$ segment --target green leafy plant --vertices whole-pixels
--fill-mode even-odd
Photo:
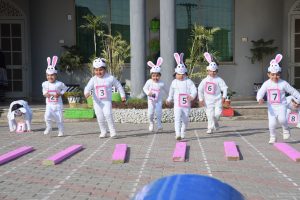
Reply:
[[[86,23],[80,26],[80,28],[86,29],[90,31],[92,31],[93,35],[94,50],[94,54],[96,57],[97,49],[97,37],[102,37],[103,39],[104,33],[104,20],[105,16],[96,16],[88,14],[82,17],[82,18],[86,20]]]
[[[157,18],[153,18],[150,22],[150,30],[153,32],[157,32],[159,30],[160,26],[160,20]]]
[[[160,41],[159,40],[154,38],[155,39],[151,39],[149,43],[149,47],[151,55],[153,53],[154,53],[158,52],[160,49]]]
[[[83,59],[79,52],[78,48],[74,45],[75,46],[61,46],[64,48],[64,52],[62,53],[60,57],[59,66],[58,66],[61,71],[71,72],[75,70],[82,70],[83,68]]]
[[[102,51],[102,56],[106,61],[107,68],[109,72],[110,73],[115,76],[118,80],[120,80],[122,75],[122,71],[126,60],[130,57],[130,46],[125,39],[124,41],[120,33],[118,33],[114,36],[105,34],[104,37],[105,37],[104,44],[104,48]]]
[[[189,72],[189,76],[194,79],[197,78],[204,78],[206,75],[206,68],[207,64],[205,63],[204,52],[209,52],[213,57],[217,57],[217,52],[212,49],[211,45],[214,39],[214,34],[221,29],[217,27],[215,28],[207,28],[203,26],[195,24],[192,30],[190,41],[191,41],[191,45],[188,50],[189,50],[189,56],[186,60],[186,64]]]
[[[265,58],[269,55],[271,55],[279,48],[277,47],[273,47],[274,40],[272,39],[265,41],[264,39],[260,39],[256,41],[253,40],[251,41],[253,46],[250,50],[252,54],[252,55],[250,58],[250,59],[253,65],[257,60],[260,63],[262,72],[262,83],[264,80],[264,62]]]

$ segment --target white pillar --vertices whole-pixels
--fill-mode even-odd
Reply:
[[[162,78],[163,80],[166,84],[168,86],[170,85],[173,79],[173,75],[175,66],[176,66],[174,57],[173,55],[176,51],[176,0],[160,0],[160,54],[164,61],[162,65]]]
[[[145,23],[146,17],[145,0],[130,0],[130,35],[131,57],[131,96],[136,97],[142,93],[142,89],[145,82],[146,71],[146,32]]]

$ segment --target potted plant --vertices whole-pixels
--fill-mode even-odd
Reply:
[[[265,77],[264,70],[264,62],[265,58],[269,55],[271,55],[279,48],[277,47],[273,47],[274,40],[272,39],[265,41],[264,39],[260,39],[256,41],[253,40],[251,41],[253,46],[250,50],[252,55],[250,58],[252,64],[254,64],[257,60],[260,64],[262,76],[261,83],[254,83],[254,92],[256,93],[261,86],[264,80],[264,75]]]
[[[81,98],[83,95],[82,91],[76,90],[78,91],[65,92],[63,96],[67,99],[69,104],[70,108],[74,108],[77,107],[80,102]]]
[[[156,18],[153,18],[150,22],[150,30],[153,32],[157,32],[160,28],[160,23],[159,19],[155,17]]]
[[[227,96],[224,103],[223,104],[223,108],[230,108],[231,102],[232,95],[233,97],[236,93],[237,92],[230,90],[232,89],[228,89],[227,92]]]
[[[104,48],[101,55],[106,60],[106,64],[108,72],[114,76],[120,81],[122,77],[122,73],[125,62],[130,56],[130,46],[127,41],[123,39],[121,34],[117,33],[114,37],[114,35],[105,35],[104,46]],[[121,101],[121,97],[119,93],[116,90],[112,95],[112,100],[115,101]]]

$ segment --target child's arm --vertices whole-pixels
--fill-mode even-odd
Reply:
[[[122,101],[126,101],[126,98],[124,90],[120,82],[114,77],[113,80],[113,85],[116,87],[120,94],[122,99]]]
[[[222,78],[219,84],[220,90],[223,92],[222,99],[223,104],[227,96],[227,93],[228,87],[223,79]]]
[[[259,103],[259,104],[263,104],[264,100],[263,98],[265,94],[267,91],[267,89],[266,82],[265,82],[258,91],[257,94],[256,98]]]
[[[45,81],[42,85],[42,92],[44,97],[49,98],[50,96],[50,94],[48,92],[48,88],[46,87],[46,83]]]
[[[205,105],[204,102],[204,81],[201,81],[198,87],[198,95],[199,103],[200,107],[203,107]]]
[[[196,98],[197,94],[197,88],[196,88],[194,83],[190,80],[189,81],[190,94],[189,99],[191,101]]]
[[[150,88],[150,84],[149,79],[145,84],[143,88],[144,93],[148,96],[151,96],[149,89]]]
[[[284,86],[285,91],[289,93],[290,94],[292,95],[290,96],[296,97],[294,98],[300,99],[300,93],[287,82],[286,81],[285,88]]]
[[[170,105],[170,104],[173,99],[175,90],[174,91],[173,85],[173,81],[171,85],[172,86],[170,86],[168,98],[166,100],[166,104],[169,105]]]
[[[84,94],[87,99],[91,94],[90,93],[94,86],[94,82],[93,78],[91,78],[88,83],[84,89]]]

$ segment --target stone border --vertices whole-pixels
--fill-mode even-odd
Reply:
[[[114,121],[117,123],[148,123],[147,110],[148,109],[113,109]],[[207,120],[204,108],[192,108],[189,116],[190,122],[194,122],[207,121]],[[162,122],[165,123],[174,123],[174,113],[173,108],[171,109],[163,109],[162,114]]]

